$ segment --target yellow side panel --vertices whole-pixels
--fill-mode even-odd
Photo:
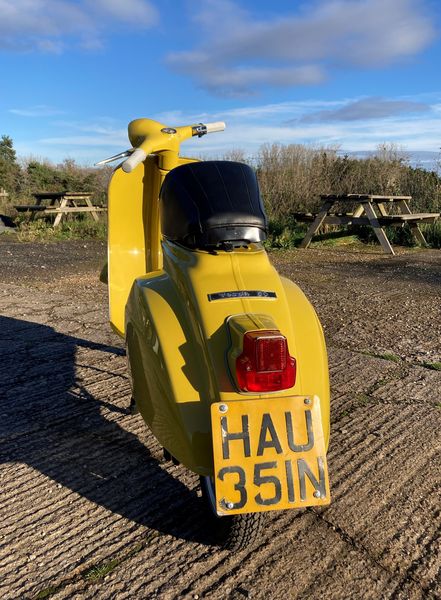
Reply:
[[[110,182],[108,192],[108,273],[110,322],[114,330],[123,337],[125,333],[124,315],[127,299],[135,278],[142,276],[146,273],[158,270],[162,267],[162,256],[158,200],[160,187],[166,173],[158,169],[157,164],[158,157],[151,155],[129,174],[117,167]],[[176,166],[197,161],[187,158],[179,158]]]
[[[144,185],[144,179],[147,174],[151,163],[147,162],[140,165],[128,175],[119,168],[115,171],[109,185],[108,196],[108,275],[109,297],[109,311],[111,325],[120,335],[124,337],[124,312],[129,292],[135,278],[146,272],[145,241],[143,211]]]

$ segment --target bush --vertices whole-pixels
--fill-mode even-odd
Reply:
[[[294,222],[294,212],[314,212],[320,205],[320,194],[370,193],[412,196],[411,209],[415,212],[441,212],[441,179],[438,173],[409,165],[406,157],[394,144],[384,144],[379,147],[376,155],[365,159],[338,155],[337,147],[315,147],[300,145],[265,144],[261,147],[255,160],[247,159],[256,169],[265,206],[270,222],[269,245],[284,248],[297,244],[307,230],[307,225]],[[107,187],[113,168],[108,166],[98,169],[80,166],[70,159],[56,165],[46,161],[31,159],[18,162],[11,137],[3,136],[0,140],[0,188],[5,188],[9,195],[8,201],[1,200],[0,210],[9,215],[13,214],[12,204],[32,204],[32,193],[46,191],[92,191],[94,204],[105,204]],[[78,232],[73,220],[63,224],[60,233],[78,235],[87,230],[92,232],[95,225],[79,218]],[[424,226],[424,233],[429,243],[434,247],[441,248],[441,223]],[[413,240],[406,228],[392,228],[388,233],[392,243],[412,244]],[[28,234],[23,228],[23,236],[41,235],[45,229],[44,224],[29,224]],[[223,158],[248,162],[243,150],[232,150]],[[366,240],[376,239],[372,230],[366,227],[357,229],[357,235]]]
[[[303,238],[307,230],[307,225],[296,223],[292,220],[285,222],[281,220],[270,220],[268,226],[268,235],[265,244],[266,248],[273,248],[286,249],[296,247]]]
[[[295,212],[315,212],[321,204],[320,195],[329,193],[338,194],[359,193],[413,196],[410,205],[413,212],[441,212],[441,178],[436,172],[410,166],[405,155],[393,144],[383,144],[378,148],[377,155],[363,159],[337,155],[336,148],[315,148],[298,145],[271,144],[262,146],[257,159],[257,173],[263,199],[271,225],[268,243],[275,247],[284,247],[295,244],[301,231],[306,231],[306,226],[300,225],[293,219]],[[398,228],[390,227],[387,233],[391,243],[410,246],[415,243],[408,227]],[[441,247],[441,223],[423,226],[428,243],[434,247]],[[365,241],[377,241],[373,231],[368,227],[349,228],[349,233],[355,233]],[[349,210],[349,206],[345,204],[336,210]]]
[[[344,194],[353,193],[403,195],[412,196],[411,207],[414,211],[441,212],[441,179],[437,173],[408,165],[404,157],[399,155],[394,146],[383,145],[379,148],[378,155],[364,159],[351,158],[347,156],[339,157],[334,148],[309,148],[305,146],[273,144],[262,146],[257,161],[257,173],[264,202],[270,219],[284,221],[296,212],[312,212],[320,207],[320,194]]]
[[[19,240],[23,242],[42,241],[54,241],[66,239],[101,239],[105,240],[107,237],[107,225],[104,221],[96,222],[87,218],[78,217],[78,220],[65,221],[55,228],[48,221],[41,219],[29,222],[21,222],[19,227],[17,236]]]

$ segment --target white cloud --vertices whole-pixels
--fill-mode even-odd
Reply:
[[[157,22],[158,14],[156,9],[151,3],[144,0],[92,0],[89,3],[97,13],[107,14],[119,22],[124,22],[141,27],[149,27]]]
[[[250,91],[263,85],[281,86],[312,85],[323,82],[325,76],[319,65],[306,65],[295,67],[238,67],[234,70],[218,67],[215,69],[205,61],[201,61],[196,67],[197,72],[205,71],[210,73],[209,81],[207,81],[206,88],[216,93],[220,93],[224,95],[238,97],[250,95]]]
[[[305,115],[299,120],[302,122],[308,122],[351,121],[363,121],[371,119],[375,119],[391,117],[401,114],[408,114],[428,111],[429,107],[427,104],[413,100],[407,100],[403,99],[395,100],[387,99],[379,97],[368,97],[349,102],[336,108],[315,111]]]
[[[241,8],[231,0],[206,0],[196,16],[198,31],[203,37],[202,43],[194,50],[169,54],[166,60],[171,67],[194,78],[201,87],[222,95],[250,94],[263,85],[288,86],[318,83],[332,70],[349,65],[365,68],[379,68],[414,55],[424,49],[434,37],[434,29],[424,6],[424,0],[318,0],[313,3],[307,3],[295,13],[260,20]]]
[[[194,111],[190,112],[176,111],[155,114],[152,118],[170,126],[224,120],[228,128],[223,132],[187,140],[181,149],[184,156],[196,156],[217,157],[234,148],[240,148],[253,157],[263,143],[304,144],[315,146],[339,146],[343,152],[374,151],[379,143],[394,142],[403,147],[411,154],[425,151],[437,155],[440,144],[439,135],[441,128],[441,99],[439,94],[431,97],[428,111],[410,114],[400,113],[361,120],[338,121],[302,120],[303,115],[329,110],[336,110],[358,102],[361,98],[347,98],[331,101],[305,101],[249,106],[212,113]],[[100,118],[87,122],[63,121],[52,122],[50,129],[56,133],[33,143],[26,142],[27,152],[61,160],[67,155],[71,157],[80,157],[92,163],[123,150],[129,148],[126,123],[106,118]],[[383,99],[402,107],[404,102],[418,103],[420,96]],[[16,146],[18,151],[24,147],[23,143]]]
[[[244,107],[209,114],[185,113],[157,114],[155,118],[168,125],[178,125],[201,121],[213,121],[224,120],[227,125],[225,132],[186,142],[183,148],[184,154],[205,154],[220,155],[224,152],[233,148],[240,148],[253,156],[261,144],[268,143],[277,143],[288,144],[292,143],[309,144],[316,146],[338,146],[347,151],[374,151],[377,145],[386,141],[393,141],[412,152],[423,151],[438,152],[441,121],[440,98],[433,98],[426,111],[412,113],[398,110],[401,107],[414,108],[419,105],[419,96],[382,99],[388,108],[393,107],[397,110],[394,114],[380,114],[363,119],[351,120],[305,120],[305,115],[332,110],[337,111],[346,106],[356,104],[361,98],[348,98],[332,101],[320,101],[314,100]]]
[[[119,126],[114,120],[103,117],[94,122],[82,123],[75,121],[60,121],[53,123],[63,134],[38,140],[38,145],[49,146],[75,146],[75,152],[82,147],[85,148],[106,146],[109,148],[123,148],[124,150],[130,146],[130,143],[127,136],[127,128]]]
[[[64,114],[64,111],[62,111],[53,107],[45,105],[38,105],[25,108],[13,108],[8,111],[13,114],[20,116],[29,117],[43,117],[54,116]]]
[[[100,47],[103,34],[110,29],[120,28],[122,22],[131,27],[145,28],[156,24],[158,16],[156,10],[149,0],[5,0],[0,0],[0,48],[12,51],[28,51],[35,50],[43,52],[56,53],[62,52],[66,45],[65,40],[73,40],[82,47],[90,49]]]
[[[105,146],[109,147],[114,146],[120,146],[124,149],[130,146],[130,145],[127,139],[127,135],[124,131],[124,134],[102,135],[98,135],[64,136],[48,138],[44,138],[38,141],[44,145],[69,146],[98,147]]]

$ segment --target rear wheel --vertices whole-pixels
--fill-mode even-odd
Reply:
[[[218,543],[220,543],[223,548],[236,551],[244,549],[255,542],[259,537],[263,527],[265,516],[263,513],[251,513],[236,515],[219,517],[216,512],[216,503],[215,498],[214,483],[212,477],[201,477],[200,480],[203,498],[210,512]]]

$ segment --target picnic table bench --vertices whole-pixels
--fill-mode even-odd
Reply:
[[[48,192],[34,193],[35,204],[29,205],[15,205],[14,207],[18,212],[30,212],[30,220],[34,220],[37,214],[42,214],[46,216],[55,216],[54,227],[58,226],[63,218],[68,214],[85,212],[90,214],[95,221],[99,220],[98,213],[107,211],[105,208],[93,205],[91,200],[92,194],[87,192],[70,192],[64,191],[62,192]]]
[[[440,213],[412,213],[408,204],[412,196],[392,196],[365,194],[356,194],[334,195],[321,195],[322,205],[317,213],[293,213],[297,221],[312,222],[300,245],[303,249],[308,247],[313,237],[322,225],[366,225],[372,227],[384,251],[393,255],[395,254],[384,229],[385,226],[399,226],[408,225],[412,234],[418,243],[427,247],[427,243],[418,225],[420,223],[433,223],[440,217]],[[354,207],[353,212],[331,212],[337,203],[347,204],[351,203]],[[390,214],[391,207],[396,207],[400,212],[396,214]]]

